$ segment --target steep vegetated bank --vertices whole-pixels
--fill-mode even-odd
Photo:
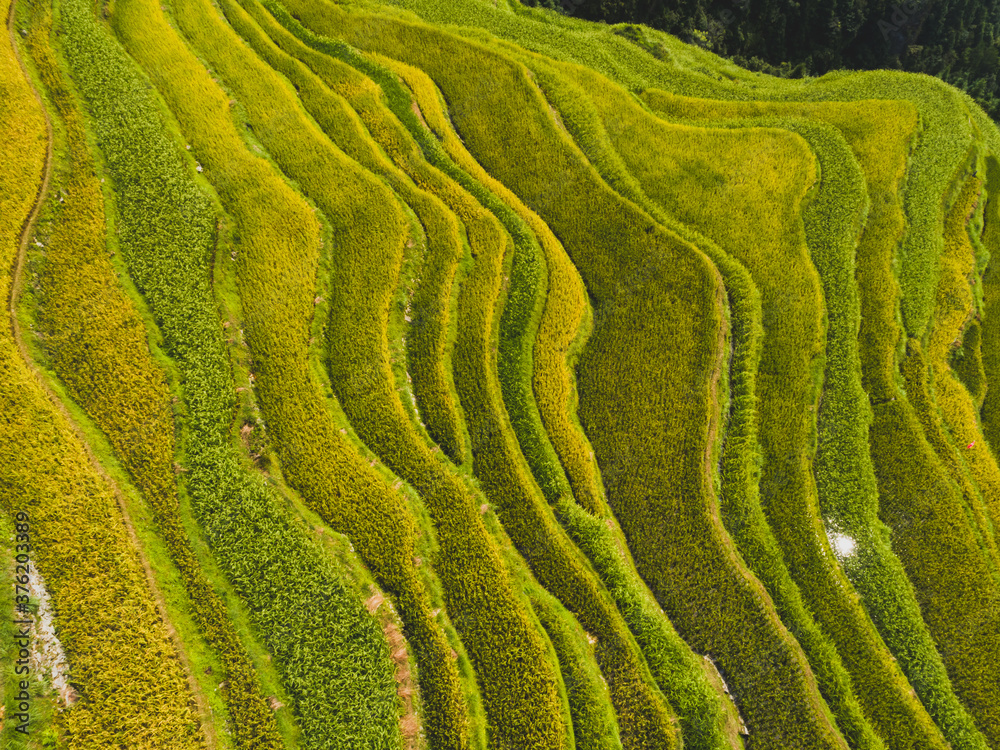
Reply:
[[[463,514],[455,506],[463,491],[460,482],[436,465],[434,458],[407,426],[405,414],[393,395],[385,335],[389,298],[394,287],[405,240],[400,212],[390,191],[378,192],[377,184],[345,161],[335,162],[338,152],[300,129],[297,136],[325,169],[295,163],[292,152],[274,151],[282,143],[263,125],[258,134],[270,148],[276,161],[285,167],[335,226],[340,241],[334,250],[328,335],[332,386],[355,429],[390,467],[424,496],[431,512],[443,527],[437,538],[444,554],[440,564],[446,595],[462,635],[481,671],[487,711],[493,715],[496,727],[511,733],[510,743],[536,741],[547,734],[555,747],[562,727],[548,724],[557,720],[554,678],[545,664],[542,647],[510,594],[505,594],[506,583],[475,520],[476,506],[467,498]],[[536,703],[545,690],[552,694],[551,715],[527,711],[529,694]],[[470,533],[481,537],[479,550],[453,535],[461,532],[462,515]],[[529,678],[514,668],[507,655],[516,653],[533,667]],[[489,584],[476,587],[461,579],[459,571],[477,571]],[[503,248],[497,228],[481,227],[477,236]],[[179,16],[182,27],[192,33],[212,26]],[[251,96],[250,83],[231,79],[237,92]],[[325,180],[334,173],[348,186],[339,190]],[[459,724],[443,742],[461,742]],[[370,262],[375,249],[383,247],[387,254],[378,262]],[[453,667],[450,658],[437,665],[428,658],[428,668]],[[438,693],[448,685],[438,676],[439,687],[429,683]],[[437,203],[438,218],[449,221]],[[450,708],[452,715],[459,720],[462,714]],[[353,226],[349,219],[366,217]],[[465,560],[456,554],[465,546]],[[372,192],[382,200],[370,201]],[[371,399],[373,391],[382,398]]]
[[[8,695],[8,720],[31,730],[31,703],[17,697],[29,683],[33,637],[23,638],[26,615],[39,612],[29,593],[43,581],[60,618],[60,642],[76,671],[54,722],[61,742],[70,747],[114,746],[131,740],[141,747],[205,747],[184,667],[161,614],[113,486],[106,475],[100,471],[67,414],[55,404],[37,370],[25,360],[14,317],[26,245],[49,181],[51,129],[44,115],[41,99],[32,88],[15,50],[13,7],[4,1],[0,13],[8,24],[0,46],[0,75],[8,114],[2,126],[2,210],[0,214],[0,252],[3,262],[0,280],[6,305],[0,327],[0,399],[5,417],[0,425],[0,504],[15,523],[11,549],[16,555],[13,619],[19,619],[18,660],[23,668],[17,694]]]
[[[991,153],[985,159],[985,178],[986,200],[983,211],[983,225],[982,242],[989,255],[989,261],[982,280],[983,292],[983,318],[981,328],[983,375],[985,382],[985,390],[980,408],[980,416],[983,433],[990,447],[1000,445],[1000,388],[989,388],[990,383],[1000,382],[1000,351],[995,344],[1000,341],[1000,316],[991,314],[1000,309],[1000,275],[997,271],[1000,266],[1000,202],[997,198],[1000,191],[1000,159]]]
[[[148,347],[145,328],[128,297],[120,288],[105,245],[104,200],[88,149],[82,118],[49,46],[50,8],[38,3],[33,8],[33,32],[29,47],[59,117],[68,159],[64,177],[54,183],[49,204],[56,213],[40,265],[37,318],[40,336],[53,367],[76,401],[85,407],[108,437],[154,512],[156,523],[182,576],[197,623],[221,659],[228,684],[224,692],[238,746],[281,747],[272,711],[266,704],[254,669],[224,606],[203,573],[184,528],[176,492],[174,421],[167,384]]]
[[[470,91],[468,95],[478,95],[481,104],[475,109],[466,102],[461,105],[463,95],[455,80],[454,61],[450,65],[436,64],[425,54],[421,56],[421,50],[428,48],[428,43],[417,44],[421,34],[434,33],[425,27],[396,25],[391,22],[386,22],[382,26],[386,46],[392,45],[394,50],[405,49],[412,50],[408,62],[415,62],[414,57],[419,59],[419,66],[429,70],[444,92],[446,98],[452,102],[451,115],[464,139],[481,158],[486,154],[493,158],[497,158],[497,154],[514,153],[508,148],[477,148],[480,144],[473,145],[473,134],[485,143],[490,136],[485,131],[485,112],[491,110],[481,101],[488,96],[493,108],[494,117],[502,118],[505,127],[498,132],[503,132],[513,143],[516,139],[513,134],[520,128],[526,127],[526,123],[519,123],[515,118],[511,118],[508,113],[512,111],[518,111],[523,115],[530,114],[536,135],[544,134],[547,144],[554,141],[558,144],[563,143],[556,134],[554,123],[549,125],[548,114],[542,115],[546,110],[543,102],[535,103],[540,97],[533,99],[538,94],[531,94],[531,84],[526,75],[513,66],[499,58],[493,58],[496,63],[495,68],[489,68],[491,74],[480,72],[481,76],[488,80],[477,90]],[[570,181],[579,172],[580,185],[574,189],[574,184],[557,185],[555,190],[548,189],[549,195],[542,193],[532,195],[527,204],[535,203],[543,218],[549,218],[553,225],[552,216],[562,209],[565,209],[565,224],[558,225],[557,233],[562,233],[571,255],[574,254],[566,235],[574,230],[583,234],[586,224],[579,226],[580,214],[568,211],[567,202],[591,200],[588,181],[594,180],[593,173],[574,165],[574,160],[579,158],[570,151],[553,149],[563,160],[563,164],[548,171]],[[714,385],[713,378],[718,376],[719,363],[713,361],[713,355],[704,352],[697,347],[692,347],[690,342],[680,347],[668,347],[668,351],[677,356],[682,352],[694,358],[698,365],[690,369],[692,380],[686,383],[680,382],[671,384],[675,388],[683,389],[683,393],[698,393],[702,399],[669,399],[665,402],[674,403],[691,410],[693,414],[699,408],[707,410],[708,406],[706,399],[710,385]],[[704,276],[702,283],[694,282],[699,273],[706,273],[705,261],[695,252],[688,250],[688,261],[680,261],[685,255],[676,255],[681,246],[670,244],[669,235],[660,235],[664,238],[659,243],[661,250],[675,263],[686,263],[692,274],[692,286],[688,288],[688,294],[702,295],[698,304],[713,306],[718,305],[718,295],[720,288],[716,280],[714,284],[715,292],[711,291],[714,283],[709,281],[711,275]],[[711,476],[705,472],[705,462],[709,448],[707,423],[706,430],[702,437],[704,447],[700,451],[693,447],[685,453],[679,444],[671,450],[671,454],[676,456],[681,465],[686,465],[685,474],[690,476],[694,486],[701,484],[703,489],[694,496],[704,492]],[[811,695],[808,689],[805,694],[806,700],[801,703],[796,703],[798,698],[790,699],[788,709],[802,711],[807,715],[810,710],[815,710],[815,725],[799,724],[799,731],[805,733],[814,732],[817,739],[823,736],[825,732],[831,732],[827,737],[833,738],[832,729],[821,714],[819,697],[815,690],[815,686],[812,682]],[[653,274],[642,274],[633,285],[627,300],[618,300],[603,311],[606,316],[615,316],[627,313],[634,315],[639,313],[638,304],[641,295],[636,292],[656,291],[658,295],[664,293],[656,289],[656,278],[649,278]],[[760,615],[751,614],[754,605],[750,605],[748,616],[763,616],[762,622],[772,622],[776,628],[771,646],[779,654],[792,643],[785,632],[781,630],[773,614],[767,616],[763,600],[757,599],[761,606]],[[472,54],[472,49],[477,54],[484,54],[483,50],[468,44],[447,40],[452,53],[447,59],[453,60],[461,56]],[[744,717],[752,724],[759,721],[766,725],[767,721],[762,714],[770,713],[775,726],[781,721],[775,715],[787,706],[775,709],[772,703],[766,712],[762,710],[761,714],[753,713],[748,717],[749,711],[744,710]],[[791,675],[802,674],[804,661],[800,652],[789,650],[783,658],[787,659]],[[625,450],[618,454],[619,459],[623,464],[616,473],[619,481],[625,479],[632,469],[630,459],[638,454]],[[587,260],[593,264],[592,273],[601,274],[610,281],[609,268],[601,266],[612,261],[606,255]],[[678,579],[661,574],[657,574],[654,589],[658,588],[658,593],[664,596],[663,589],[670,587]],[[711,349],[718,353],[714,357],[718,357],[721,352],[721,341],[716,337],[722,332],[720,312],[715,312],[720,325],[715,334],[709,336],[708,341],[712,342]],[[595,340],[600,330],[607,338],[609,329],[605,322],[602,326],[601,316],[597,316],[599,321],[595,324],[595,332],[587,351],[591,352],[596,345]],[[627,224],[623,224],[617,236],[621,238],[634,237],[636,252],[640,246],[636,236]],[[673,330],[690,331],[698,331],[700,335],[710,334],[703,326],[695,327],[692,323],[680,324]],[[541,181],[531,185],[532,189],[539,192],[545,188],[545,179],[535,172],[526,180],[531,184],[532,179]],[[510,100],[510,90],[520,90],[522,99],[527,95],[526,101],[517,108]],[[643,559],[643,555],[637,554],[640,570],[646,565],[663,565],[665,561],[661,558],[656,564],[649,558]],[[502,178],[510,176],[504,174],[504,170],[516,168],[505,164],[503,170],[496,170],[496,165],[488,161],[485,165],[488,169],[494,168],[494,173]],[[622,523],[628,536],[630,531],[634,534],[640,531],[629,518]],[[638,361],[634,361],[629,367],[621,369],[615,368],[617,373],[634,375],[633,368],[638,367]],[[642,364],[656,366],[661,373],[670,371],[661,369],[662,365],[653,365],[654,359],[650,361],[651,351],[645,350],[644,355],[648,360]],[[369,31],[368,35],[362,35],[362,39],[373,44],[378,42],[378,35]],[[602,221],[608,221],[618,211],[605,209],[601,215]],[[327,29],[336,28],[328,9],[327,15],[323,16],[327,24]],[[596,195],[608,200],[610,195],[605,188],[597,188]],[[673,606],[679,608],[686,606],[690,614],[690,602],[680,602],[675,597]],[[683,315],[682,306],[675,304],[671,309],[672,314]],[[748,597],[743,601],[753,601],[758,595],[746,590],[743,596]],[[649,230],[643,233],[648,234],[658,231],[647,218],[645,222]],[[711,635],[706,627],[703,632],[705,638],[719,638],[718,631]],[[678,268],[670,274],[664,274],[664,278],[673,280],[677,278]],[[719,571],[724,581],[728,574],[724,565]],[[307,20],[307,23],[319,22],[320,16],[315,15]],[[627,276],[634,276],[642,269],[638,266]],[[661,548],[652,558],[659,558],[665,551]],[[506,98],[502,104],[498,101],[502,90]],[[622,391],[618,391],[619,395],[618,399],[627,403],[630,399],[622,398]],[[740,574],[734,578],[734,590],[739,590],[737,582]],[[493,77],[500,79],[490,86],[489,79]],[[683,556],[674,564],[686,565],[690,563],[682,562]],[[617,331],[629,331],[631,326],[624,326]],[[640,398],[632,403],[644,403],[646,398]],[[673,287],[673,294],[680,292],[681,287]],[[780,691],[784,688],[772,682],[775,689]],[[368,21],[368,28],[372,29],[376,22]],[[588,234],[588,241],[593,243],[593,234]],[[636,513],[641,514],[649,510],[640,510],[637,506]],[[725,668],[726,674],[731,675],[728,663]],[[710,515],[706,515],[704,520],[711,524]],[[811,681],[811,676],[805,677],[807,686]],[[657,431],[647,431],[646,435],[657,434]],[[596,431],[590,435],[592,440],[596,439],[594,434],[602,431]],[[624,500],[629,494],[624,492],[620,497]],[[697,524],[698,515],[694,515],[692,521]],[[407,32],[412,33],[412,39],[404,36]],[[722,548],[723,554],[727,556],[731,553]],[[619,433],[617,439],[628,439]],[[606,471],[601,471],[607,481],[608,475]],[[459,114],[468,119],[464,124]],[[550,160],[554,157],[550,153],[545,156]],[[435,43],[442,43],[446,41],[434,39]],[[643,232],[641,223],[636,229]],[[682,506],[678,505],[677,510],[682,513]],[[730,640],[730,647],[735,647],[735,643]],[[583,391],[581,387],[581,404],[583,401]],[[587,280],[587,273],[583,271],[584,279]],[[392,39],[397,34],[403,38]],[[688,435],[684,440],[689,440],[693,437]],[[679,371],[676,379],[681,380]],[[563,202],[557,203],[557,196]],[[469,129],[476,125],[479,129]],[[516,184],[518,180],[508,180]],[[591,295],[596,294],[591,287]],[[672,533],[678,533],[676,529],[672,529]],[[680,544],[676,552],[680,554]],[[813,708],[808,708],[811,700]],[[670,608],[667,613],[673,614]],[[402,41],[408,39],[409,44]],[[595,206],[602,205],[598,201]],[[732,569],[734,573],[739,569]],[[546,217],[545,212],[551,215]],[[603,431],[606,436],[608,431]],[[721,525],[715,528],[721,529]]]
[[[68,64],[92,117],[97,140],[116,188],[119,245],[132,278],[146,299],[163,334],[165,350],[177,360],[187,405],[188,429],[184,458],[193,508],[217,556],[247,605],[266,645],[283,656],[278,665],[291,691],[335,689],[337,674],[347,677],[344,663],[329,650],[336,644],[355,653],[369,653],[367,671],[351,670],[353,683],[365,678],[390,715],[396,714],[391,662],[381,631],[363,609],[358,594],[345,585],[343,576],[260,478],[243,469],[236,447],[229,440],[229,424],[236,402],[208,267],[217,228],[210,201],[195,187],[190,164],[183,161],[148,84],[112,37],[85,5],[71,2],[59,7],[59,25]],[[295,644],[310,637],[321,637],[329,645],[321,652],[303,651]],[[366,701],[365,717],[351,719],[362,732],[373,724],[371,704]],[[321,720],[322,732],[344,731],[343,722]],[[309,708],[321,712],[333,710],[333,705],[311,703],[302,712],[308,722]],[[301,614],[293,620],[286,616],[290,607]],[[322,664],[329,670],[324,680]]]
[[[917,603],[901,567],[878,533],[878,499],[865,437],[870,417],[861,382],[854,339],[858,318],[858,301],[851,282],[854,236],[849,227],[838,244],[826,241],[835,222],[820,219],[844,199],[826,199],[826,208],[806,220],[818,229],[810,235],[810,251],[824,281],[830,326],[827,342],[827,364],[821,406],[818,417],[819,435],[816,469],[820,503],[827,528],[841,563],[863,597],[863,603],[916,690],[952,742],[982,744],[968,716],[955,699],[934,644],[921,620]],[[860,158],[869,153],[880,128],[859,128],[856,123],[867,116],[857,104],[743,104],[714,106],[730,113],[795,112],[836,124]],[[825,167],[824,185],[839,184],[832,172],[848,155],[842,152],[838,161],[828,146],[812,135],[811,141]],[[691,102],[655,92],[646,98],[677,116],[690,103],[690,111],[709,109],[709,102]],[[900,109],[886,102],[886,116]],[[811,208],[825,203],[821,198]]]
[[[37,562],[52,596],[77,702],[52,714],[52,732],[68,747],[110,746],[139,721],[138,747],[602,748],[957,748],[981,750],[1000,744],[999,471],[996,458],[997,173],[1000,133],[968,97],[935,80],[885,71],[785,81],[749,72],[650,28],[605,26],[525,9],[515,0],[171,0],[121,0],[96,8],[79,0],[20,0],[9,38],[33,58],[31,76],[5,57],[6,107],[2,251],[28,288],[8,330],[1,504],[10,513],[27,505],[37,520]],[[50,191],[30,253],[22,256],[21,233],[44,178]],[[31,85],[41,92],[54,128],[48,133]]]

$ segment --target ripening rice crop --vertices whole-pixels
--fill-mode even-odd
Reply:
[[[780,80],[746,70],[645,26],[592,24],[568,14],[485,0],[3,0],[0,234],[6,307],[0,330],[0,483],[8,604],[27,619],[26,653],[43,648],[21,689],[18,642],[5,637],[0,740],[23,748],[22,715],[46,747],[393,750],[1000,749],[1000,400],[1000,208],[1000,132],[967,96],[932,78],[887,71]]]

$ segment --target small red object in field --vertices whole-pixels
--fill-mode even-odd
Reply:
[[[975,441],[971,441],[967,446],[967,449],[972,449],[975,445]]]

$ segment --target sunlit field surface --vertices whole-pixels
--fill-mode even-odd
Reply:
[[[0,744],[3,748],[284,750],[1000,750],[1000,425],[1000,130],[968,96],[933,77],[885,71],[782,80],[751,72],[645,26],[598,24],[501,0],[0,0],[7,27],[0,50],[0,278],[7,306],[0,324],[0,610]]]

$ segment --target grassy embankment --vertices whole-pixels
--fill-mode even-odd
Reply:
[[[369,694],[380,696],[378,704],[368,701],[363,712],[330,717],[329,712],[350,705],[351,698],[299,707],[299,717],[320,714],[321,732],[393,732],[397,724],[393,666],[383,634],[326,550],[307,536],[300,521],[285,509],[261,476],[248,473],[230,436],[230,424],[237,402],[210,280],[209,262],[217,228],[211,203],[195,188],[193,162],[185,163],[147,81],[84,4],[71,1],[61,5],[58,17],[67,62],[92,117],[92,125],[117,192],[119,246],[132,279],[145,297],[163,335],[164,348],[177,362],[189,417],[180,466],[189,471],[185,488],[214,553],[245,603],[259,635],[276,656],[281,674],[293,696],[304,692],[353,695],[360,680]],[[307,641],[311,634],[329,644],[323,652],[292,651],[295,642]],[[358,668],[348,673],[338,653],[361,655]],[[303,614],[289,621],[290,609]],[[344,693],[345,679],[352,687]]]
[[[443,553],[438,561],[449,610],[476,665],[488,715],[499,732],[510,734],[503,742],[529,742],[534,733],[548,732],[548,741],[557,744],[562,722],[555,704],[550,702],[547,715],[540,699],[554,695],[553,677],[547,670],[542,649],[509,589],[477,518],[477,503],[456,476],[443,469],[409,424],[394,388],[386,338],[389,303],[394,290],[406,236],[401,212],[391,194],[341,155],[303,114],[285,117],[278,127],[269,126],[264,112],[283,103],[261,93],[269,78],[267,69],[245,52],[235,52],[233,62],[214,55],[211,59],[247,106],[258,135],[275,158],[324,212],[338,240],[330,287],[329,359],[332,385],[354,429],[398,475],[420,492],[436,522],[438,542]],[[308,100],[321,124],[343,128],[334,137],[356,150],[372,148],[356,121],[344,120],[343,103],[314,83]],[[192,5],[178,6],[180,26],[205,49],[212,33],[224,39],[225,28],[207,21],[205,9]],[[436,212],[437,223],[427,225],[432,241],[458,239],[455,227],[447,234],[449,218],[440,204],[426,201],[421,210]],[[256,31],[253,24],[235,4],[226,7],[248,35]],[[530,681],[509,656],[516,652],[535,664]],[[481,225],[477,239],[500,240],[495,229]],[[326,179],[334,174],[349,187],[338,189]],[[477,570],[486,586],[468,577],[469,570]],[[463,514],[456,513],[455,500],[465,497]],[[372,253],[386,254],[379,262],[371,263]],[[455,741],[457,734],[444,734],[442,742]],[[257,32],[257,40],[273,55],[278,51],[265,45]],[[305,164],[298,154],[307,153],[313,161]],[[373,191],[382,198],[374,202],[367,198]],[[284,111],[297,106],[286,98]],[[478,536],[479,549],[467,543]],[[453,712],[452,725],[464,717]],[[430,234],[443,227],[443,238]],[[323,169],[307,172],[318,163]]]
[[[522,72],[512,68],[506,61],[497,60],[494,55],[490,55],[490,63],[497,63],[492,67],[488,67],[489,72],[478,73],[480,71],[484,70],[484,66],[477,66],[476,68],[478,74],[488,79],[494,76],[503,75],[502,81],[488,82],[486,84],[475,88],[470,94],[474,94],[481,103],[485,98],[490,106],[482,104],[475,108],[466,105],[464,106],[458,105],[456,110],[456,102],[462,101],[462,95],[456,82],[453,78],[449,79],[449,74],[453,76],[453,72],[448,65],[438,60],[429,59],[430,55],[420,56],[419,50],[429,46],[441,46],[444,42],[443,35],[437,34],[423,27],[398,25],[386,20],[374,21],[370,19],[365,19],[369,22],[366,25],[366,33],[358,35],[357,41],[365,43],[361,46],[381,47],[385,49],[392,48],[398,56],[401,49],[407,50],[406,56],[408,62],[414,63],[428,71],[442,88],[446,96],[453,106],[451,113],[456,122],[459,131],[470,145],[473,152],[481,159],[485,161],[485,166],[493,172],[502,178],[509,177],[505,172],[518,169],[517,166],[505,163],[501,155],[505,153],[512,153],[509,144],[505,147],[497,144],[489,148],[478,149],[471,144],[481,145],[477,139],[488,137],[483,133],[485,122],[481,120],[476,122],[477,113],[483,118],[487,117],[486,113],[492,111],[494,117],[500,116],[505,128],[499,129],[515,142],[521,136],[529,139],[533,142],[539,142],[540,135],[544,134],[546,146],[553,141],[559,146],[553,151],[561,157],[569,157],[569,164],[563,165],[557,159],[554,169],[550,163],[549,168],[544,170],[544,174],[548,174],[554,179],[576,174],[576,169],[572,165],[572,160],[580,157],[570,156],[571,152],[565,151],[566,146],[564,141],[560,141],[555,132],[555,126],[549,123],[547,114],[542,116],[542,112],[547,112],[544,103],[539,101],[540,97],[531,93],[530,83],[526,75]],[[708,362],[702,361],[699,366],[687,368],[688,376],[701,383],[700,387],[693,382],[683,386],[683,393],[699,392],[703,397],[707,392],[713,369]],[[574,185],[571,178],[564,191],[558,196],[561,200],[560,207],[564,209],[566,214],[573,214],[578,217],[583,216],[589,216],[595,213],[592,205],[588,210],[578,211],[572,211],[572,205],[566,205],[567,199],[572,200],[575,195],[580,202],[588,199],[589,191],[581,186]],[[628,367],[623,366],[615,367],[615,372],[620,376],[624,376],[624,370],[628,370],[630,377],[638,380],[638,371],[645,367],[651,366],[653,362],[659,360],[652,353],[642,350],[646,361],[641,365],[630,359]],[[490,54],[480,48],[456,41],[448,40],[447,55],[441,55],[441,59],[448,59],[454,61],[462,58],[462,47],[473,48],[478,56]],[[547,195],[544,200],[526,200],[529,205],[534,204],[539,213],[552,224],[555,211],[553,207],[554,201]],[[821,712],[818,694],[813,693],[816,697],[815,709],[816,724],[805,722],[798,725],[799,729],[806,733],[819,730],[820,737],[825,730],[820,729],[826,719],[819,719]],[[660,576],[648,576],[656,580],[655,586],[657,593],[664,597],[664,590],[674,589],[681,588],[675,584],[683,579],[682,575],[672,576],[668,585],[667,579]],[[634,306],[637,301],[639,289],[634,289],[626,296],[630,298],[627,305],[619,305],[613,306],[612,313],[618,315],[627,312],[634,314],[639,312]],[[606,320],[599,320],[595,330],[595,337],[591,342],[591,346],[588,350],[594,358],[594,346],[599,352],[600,346],[595,342],[606,343],[606,338],[601,340],[602,334],[606,335],[609,328]],[[698,482],[698,477],[704,482],[710,482],[710,476],[704,473],[704,464],[697,471],[691,463],[701,463],[692,458],[688,458],[688,470],[692,472],[690,475],[682,473],[681,476],[690,476],[693,481]],[[341,24],[346,20],[342,17],[332,19],[330,9],[326,9],[326,21],[315,17],[310,17],[307,22],[311,25],[317,26],[318,30],[323,31],[320,24],[326,23],[328,28],[334,27],[334,19]],[[559,231],[566,237],[566,229],[571,231],[574,229],[578,232],[582,231],[587,220],[578,219],[572,222],[564,218],[565,224],[559,225]],[[613,400],[615,404],[627,403],[631,400],[635,403],[648,403],[644,397],[638,397],[632,400],[622,394],[629,394],[628,389],[619,390]],[[628,514],[620,514],[619,518],[628,520],[622,524],[626,529],[626,534],[629,535],[641,530],[636,518],[627,518]],[[534,172],[529,179],[530,190],[527,192],[538,191],[532,197],[537,199],[539,190],[544,179],[539,172]],[[518,111],[523,115],[531,114],[530,121],[533,131],[531,135],[520,131],[529,127],[526,120],[505,116],[510,111]],[[699,268],[698,264],[705,262],[696,255],[692,255],[687,259],[687,263],[692,263],[692,258],[695,266],[685,265],[678,266],[694,273],[694,277],[697,278],[697,273],[694,269]],[[631,479],[638,479],[636,471],[615,471],[616,481],[622,482]],[[778,630],[775,638],[771,643],[780,654],[783,647],[777,644],[791,643],[785,640],[786,636],[779,635],[782,631]],[[690,611],[691,604],[695,599],[689,598],[682,603],[675,598],[670,607],[678,606],[678,609],[686,607]],[[648,324],[650,320],[663,317],[662,312],[652,315],[648,309],[642,317],[644,324]],[[554,156],[553,152],[546,149],[540,149],[539,160],[543,156],[550,161]],[[699,408],[695,400],[680,399],[680,403],[686,403],[689,409],[695,409]],[[637,554],[641,571],[645,564],[649,564],[649,559],[644,557],[642,551]],[[602,434],[606,442],[608,440],[609,430],[595,430],[590,433],[592,436]],[[664,530],[660,532],[666,535],[665,539],[669,539],[671,533],[676,534],[678,527],[676,522],[669,531]],[[519,192],[525,190],[525,186],[519,184],[520,180],[516,179],[504,179],[509,183],[519,187]],[[658,551],[654,558],[664,553],[668,554],[671,545],[667,544],[667,550],[663,550],[662,544],[658,543]],[[641,448],[635,447],[640,452],[632,455],[638,456],[652,449],[648,443]],[[599,262],[589,267],[590,273],[600,273],[601,269]],[[577,264],[583,273],[585,280],[587,280],[587,272],[583,269],[587,266],[575,257],[574,260],[578,260]],[[783,707],[777,708],[772,701],[769,707],[775,714],[780,714]],[[681,350],[688,354],[692,351],[688,348],[682,349],[678,347],[672,350],[676,357]],[[663,502],[662,497],[669,497],[676,492],[676,483],[673,492],[665,490],[659,502]],[[530,162],[530,170],[541,170],[541,165],[537,162]],[[801,665],[805,662],[796,660],[801,658],[801,654],[797,657],[791,656],[792,664]],[[687,425],[701,423],[700,419],[688,417]],[[654,435],[661,434],[659,430],[653,429],[643,432],[647,435]],[[433,41],[420,39],[423,34],[434,35]],[[649,280],[640,279],[640,283],[633,286],[641,287],[649,284]],[[581,370],[586,373],[587,369],[586,365],[587,354],[585,354]],[[629,342],[634,344],[631,350],[637,357],[640,350],[635,346],[635,342]],[[724,579],[726,569],[724,565],[717,569]],[[719,631],[714,631],[717,641],[724,641],[724,636],[720,636]],[[752,721],[755,723],[763,718],[761,714],[756,713]],[[733,677],[727,664],[723,671],[729,677]],[[601,215],[602,222],[607,222],[609,217],[607,212]],[[567,248],[572,255],[574,250],[571,246],[575,243],[567,242]],[[714,298],[709,294],[707,299],[703,297],[703,303],[714,304],[708,301]],[[620,327],[614,326],[615,330],[620,332],[628,329],[624,326]],[[679,325],[672,330],[687,330],[684,325]],[[663,450],[665,446],[656,441],[657,450]],[[403,33],[404,29],[412,31],[413,36],[411,37]],[[513,96],[513,92],[517,92],[516,104],[510,100]],[[622,226],[624,236],[629,236],[629,230]],[[674,267],[674,280],[677,279],[678,268]],[[596,296],[600,296],[591,285],[591,293]],[[593,179],[588,172],[584,169],[584,175],[587,175],[586,179]],[[700,407],[707,410],[707,403],[702,401]],[[687,452],[689,456],[693,453],[699,453],[694,448]],[[584,403],[583,389],[581,385],[581,404]],[[683,445],[677,444],[674,450],[682,450]],[[707,438],[708,428],[706,424],[706,430],[703,434],[703,439]],[[802,666],[792,667],[792,672],[795,673],[796,669],[801,670]],[[502,96],[506,97],[503,104],[497,100]],[[668,308],[672,314],[678,314],[676,309]],[[676,372],[684,372],[685,368],[676,368]],[[656,228],[650,224],[649,229],[652,233]],[[730,605],[736,600],[735,596],[729,600]],[[702,492],[708,491],[708,487],[703,485]],[[698,523],[697,516],[692,520],[694,524]],[[394,34],[401,34],[398,38],[392,39]],[[628,451],[622,451],[619,456],[626,455]],[[352,37],[348,34],[347,41],[353,41]],[[529,165],[524,165],[525,172],[529,170]],[[642,330],[643,324],[637,324],[638,329]],[[601,417],[608,418],[606,410]],[[799,709],[805,706],[805,701],[799,705]],[[628,493],[633,497],[637,497],[637,493]],[[616,433],[616,438],[625,436]],[[621,498],[625,497],[624,493],[616,497]],[[543,215],[547,212],[552,212],[549,216]],[[688,438],[682,438],[681,442],[686,439],[690,439],[690,432]],[[701,327],[702,336],[706,333]],[[750,605],[749,610],[753,611],[753,605]],[[714,348],[718,348],[720,344],[716,343]],[[604,313],[608,313],[609,309],[605,308]],[[615,414],[619,417],[624,417],[619,413]],[[607,472],[603,472],[607,481]],[[632,275],[625,272],[625,277]],[[630,540],[635,542],[634,535]],[[684,263],[677,259],[676,263]],[[639,392],[631,395],[639,396]],[[786,652],[786,660],[790,654]],[[700,289],[707,291],[705,286]],[[601,191],[595,191],[599,196]],[[599,400],[593,402],[596,406]],[[600,450],[597,456],[600,460]],[[775,617],[771,622],[777,622]],[[578,252],[582,252],[577,245]],[[644,464],[648,467],[653,464]],[[645,570],[646,574],[649,575],[649,571]],[[670,244],[664,243],[668,248]],[[498,169],[498,164],[503,166]],[[699,288],[696,283],[694,288]],[[646,510],[651,510],[648,505]],[[641,550],[643,545],[638,545]],[[784,663],[789,666],[789,661]],[[676,382],[670,384],[676,386]],[[746,710],[743,716],[747,716]],[[807,689],[805,695],[809,694]],[[589,236],[594,236],[593,232]],[[602,259],[606,263],[607,259]],[[742,601],[747,602],[747,598]],[[810,709],[806,709],[807,714]],[[748,723],[752,722],[748,718]],[[705,268],[702,264],[701,268]],[[638,493],[643,495],[646,493]]]
[[[3,406],[0,504],[15,519],[14,551],[30,556],[26,565],[40,572],[59,616],[61,642],[72,670],[80,698],[70,707],[54,718],[62,741],[72,748],[128,742],[137,747],[184,748],[204,746],[185,671],[168,634],[111,485],[98,470],[66,414],[55,405],[36,374],[22,358],[7,307],[0,323],[0,402]],[[9,26],[0,43],[0,76],[11,116],[3,122],[0,222],[1,286],[4,300],[14,300],[23,255],[22,234],[33,212],[47,174],[47,125],[41,105],[15,55],[13,31]],[[34,606],[24,591],[15,591],[15,601]],[[12,5],[5,0],[0,6],[0,16],[8,20]],[[15,583],[26,586],[28,575],[15,570]]]
[[[223,704],[212,708],[219,712],[221,725],[229,717],[238,747],[282,747],[271,708],[265,702],[259,678],[224,605],[203,573],[185,529],[176,492],[174,422],[166,379],[148,348],[144,323],[120,287],[106,249],[103,195],[88,149],[82,119],[58,67],[48,32],[51,26],[48,7],[37,4],[29,38],[32,56],[59,118],[58,140],[64,155],[49,204],[51,228],[46,237],[46,251],[39,261],[37,322],[51,366],[74,400],[83,406],[106,435],[153,512],[154,522],[183,581],[186,617],[193,617],[213,652],[195,661],[222,668],[213,688],[222,683]]]

